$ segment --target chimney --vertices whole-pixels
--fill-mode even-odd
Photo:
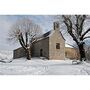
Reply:
[[[53,23],[54,29],[55,30],[59,30],[60,28],[59,22],[58,21]]]

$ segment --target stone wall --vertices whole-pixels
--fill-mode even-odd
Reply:
[[[24,57],[26,56],[24,49],[21,47],[13,51],[13,57],[14,59]]]
[[[61,34],[59,30],[54,30],[53,29],[52,34],[49,39],[49,59],[62,60],[66,59],[65,58],[65,41]],[[60,43],[60,49],[56,49],[56,43]]]
[[[89,62],[90,60],[90,46],[87,46],[85,50],[86,51],[85,55],[86,53],[86,58]]]
[[[34,57],[47,57],[45,58],[49,59],[49,38],[45,38],[43,39],[33,43],[31,50],[31,56]],[[24,57],[26,56],[24,49],[21,47],[13,51],[13,57],[14,59]],[[42,48],[42,56],[40,55],[40,51]]]
[[[32,50],[31,53],[32,51],[32,56],[35,57],[44,57],[49,58],[49,38],[47,38],[49,37],[45,38],[34,43],[33,44]],[[39,54],[43,53],[42,54],[42,55]],[[42,50],[42,51],[41,52],[41,50]]]
[[[71,59],[79,59],[79,54],[78,49],[77,49],[66,47],[65,50],[65,57]]]

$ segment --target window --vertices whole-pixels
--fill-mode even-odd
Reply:
[[[60,49],[60,43],[56,43],[56,49]]]

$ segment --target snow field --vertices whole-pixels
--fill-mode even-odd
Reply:
[[[84,62],[81,64],[74,65],[72,64],[72,60],[43,60],[39,58],[32,58],[32,60],[27,60],[24,58],[16,59],[12,59],[12,52],[8,52],[8,51],[6,52],[0,52],[0,60],[2,60],[6,62],[7,63],[0,62],[0,75],[89,75],[90,73],[90,64],[85,62]],[[10,60],[11,60],[13,61],[9,63]]]

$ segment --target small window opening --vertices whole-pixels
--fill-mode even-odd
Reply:
[[[60,49],[60,43],[56,43],[56,49]]]

